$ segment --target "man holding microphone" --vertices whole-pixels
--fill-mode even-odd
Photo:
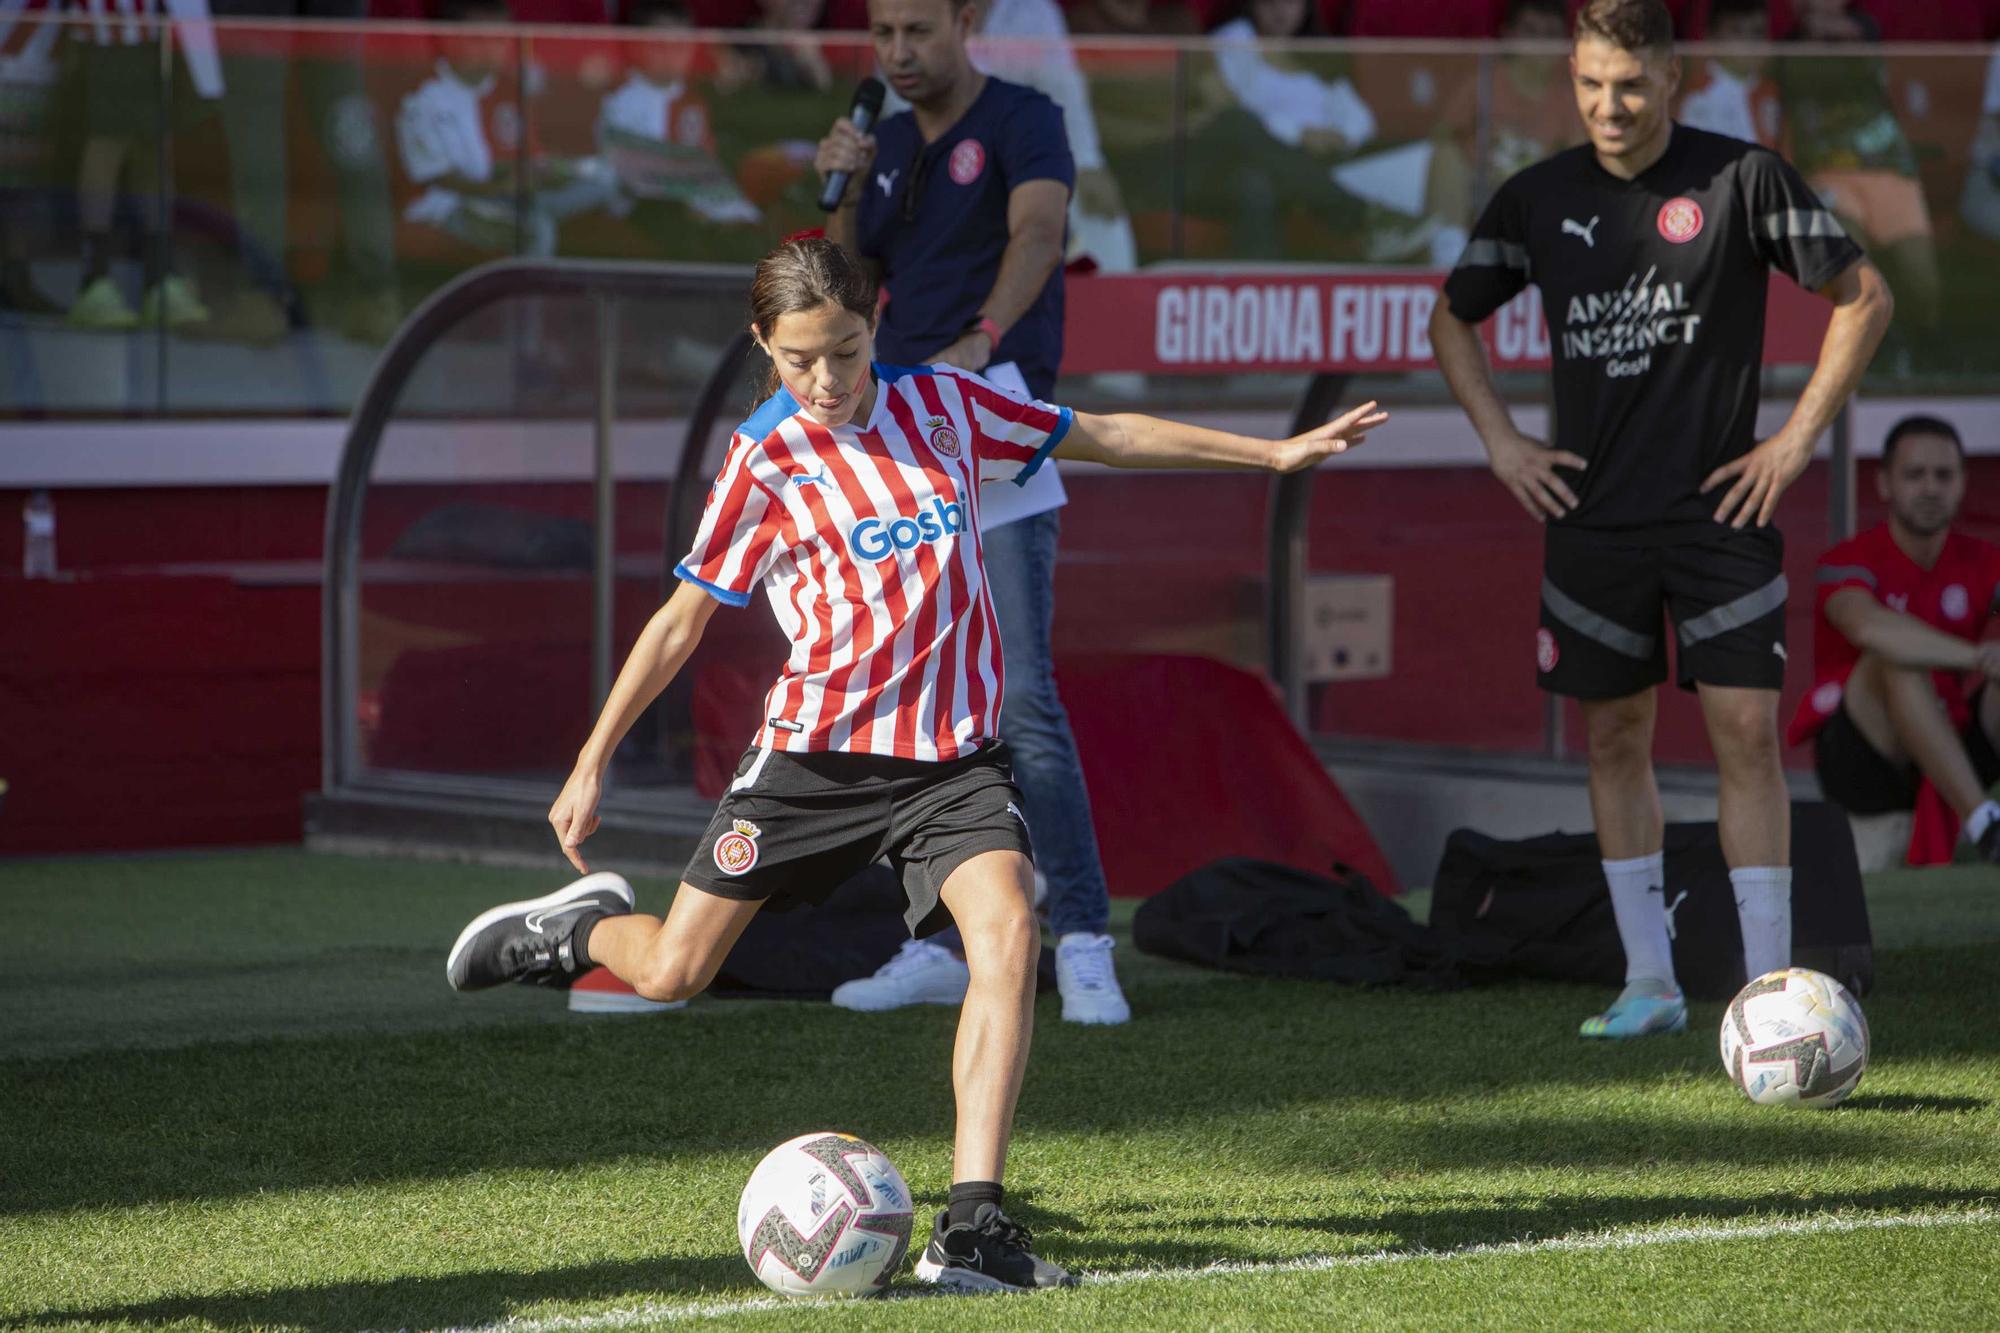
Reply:
[[[828,218],[826,236],[875,268],[887,294],[876,336],[878,355],[888,364],[947,363],[1044,400],[1052,396],[1062,354],[1064,224],[1075,172],[1059,107],[1043,94],[978,72],[966,52],[977,10],[956,0],[870,0],[870,30],[882,74],[911,110],[890,116],[871,135],[851,117],[840,119],[819,146],[815,164],[823,178],[849,177]],[[1000,628],[1007,680],[1002,718],[1048,898],[1065,1020],[1122,1024],[1130,1015],[1112,968],[1107,892],[1076,749],[1052,669],[1053,570],[1064,491],[1053,466],[1044,466],[1026,486],[987,486],[981,498],[986,568]],[[837,989],[834,1003],[870,1011],[918,1003],[960,1003],[968,975],[947,934],[911,943],[876,974]]]

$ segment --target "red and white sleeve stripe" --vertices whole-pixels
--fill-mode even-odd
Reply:
[[[973,432],[973,454],[979,460],[981,481],[1006,480],[1024,482],[1059,443],[1070,428],[1073,417],[1072,409],[1015,395],[971,373],[948,367],[939,367],[939,377],[952,383],[962,396]]]
[[[755,475],[755,463],[763,454],[761,443],[740,435],[733,440],[723,468],[712,487],[690,552],[675,568],[676,577],[699,586],[727,605],[745,606],[774,559],[785,513],[767,484]]]

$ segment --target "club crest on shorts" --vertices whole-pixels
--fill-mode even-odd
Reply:
[[[732,830],[718,837],[713,847],[713,859],[718,871],[732,876],[744,874],[756,865],[759,854],[757,840],[761,835],[761,828],[750,821],[738,818],[733,821]]]
[[[1537,629],[1536,640],[1536,660],[1539,671],[1545,673],[1553,671],[1559,661],[1560,653],[1556,638],[1548,628],[1542,627]]]
[[[952,151],[949,158],[949,173],[952,180],[961,186],[971,184],[979,177],[985,164],[986,154],[982,144],[977,139],[967,139],[960,142]]]
[[[1699,204],[1691,198],[1682,196],[1670,200],[1662,206],[1657,216],[1657,226],[1661,236],[1670,242],[1678,244],[1689,242],[1699,235],[1703,227],[1704,215]]]
[[[934,451],[947,458],[956,459],[960,453],[960,442],[955,430],[946,416],[936,416],[928,419],[925,423],[930,445]]]

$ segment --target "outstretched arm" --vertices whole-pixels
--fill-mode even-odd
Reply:
[[[693,652],[718,602],[700,588],[684,581],[653,616],[639,636],[611,690],[598,719],[548,817],[567,857],[580,873],[589,873],[578,847],[597,827],[603,775],[613,751],[638,718],[669,684]]]
[[[1703,493],[1732,481],[1717,510],[1716,521],[1740,528],[1753,521],[1760,527],[1768,524],[1785,489],[1806,469],[1815,443],[1850,398],[1886,332],[1895,304],[1887,282],[1873,264],[1863,259],[1819,290],[1834,306],[1815,371],[1782,429],[1752,450],[1713,472],[1702,484]]]
[[[1388,420],[1388,414],[1371,401],[1297,437],[1275,441],[1233,434],[1139,414],[1092,415],[1078,412],[1053,454],[1059,459],[1096,462],[1124,468],[1209,468],[1295,472],[1362,443],[1370,429]]]

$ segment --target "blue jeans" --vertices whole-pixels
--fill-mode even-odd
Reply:
[[[1089,799],[1067,714],[1057,691],[1052,662],[1053,580],[1061,512],[1052,510],[982,533],[985,572],[998,618],[1006,684],[1000,730],[1012,752],[1015,782],[1021,790],[1037,864],[1048,885],[1047,912],[1053,934],[1103,931],[1108,921],[1108,894],[1091,816]]]

